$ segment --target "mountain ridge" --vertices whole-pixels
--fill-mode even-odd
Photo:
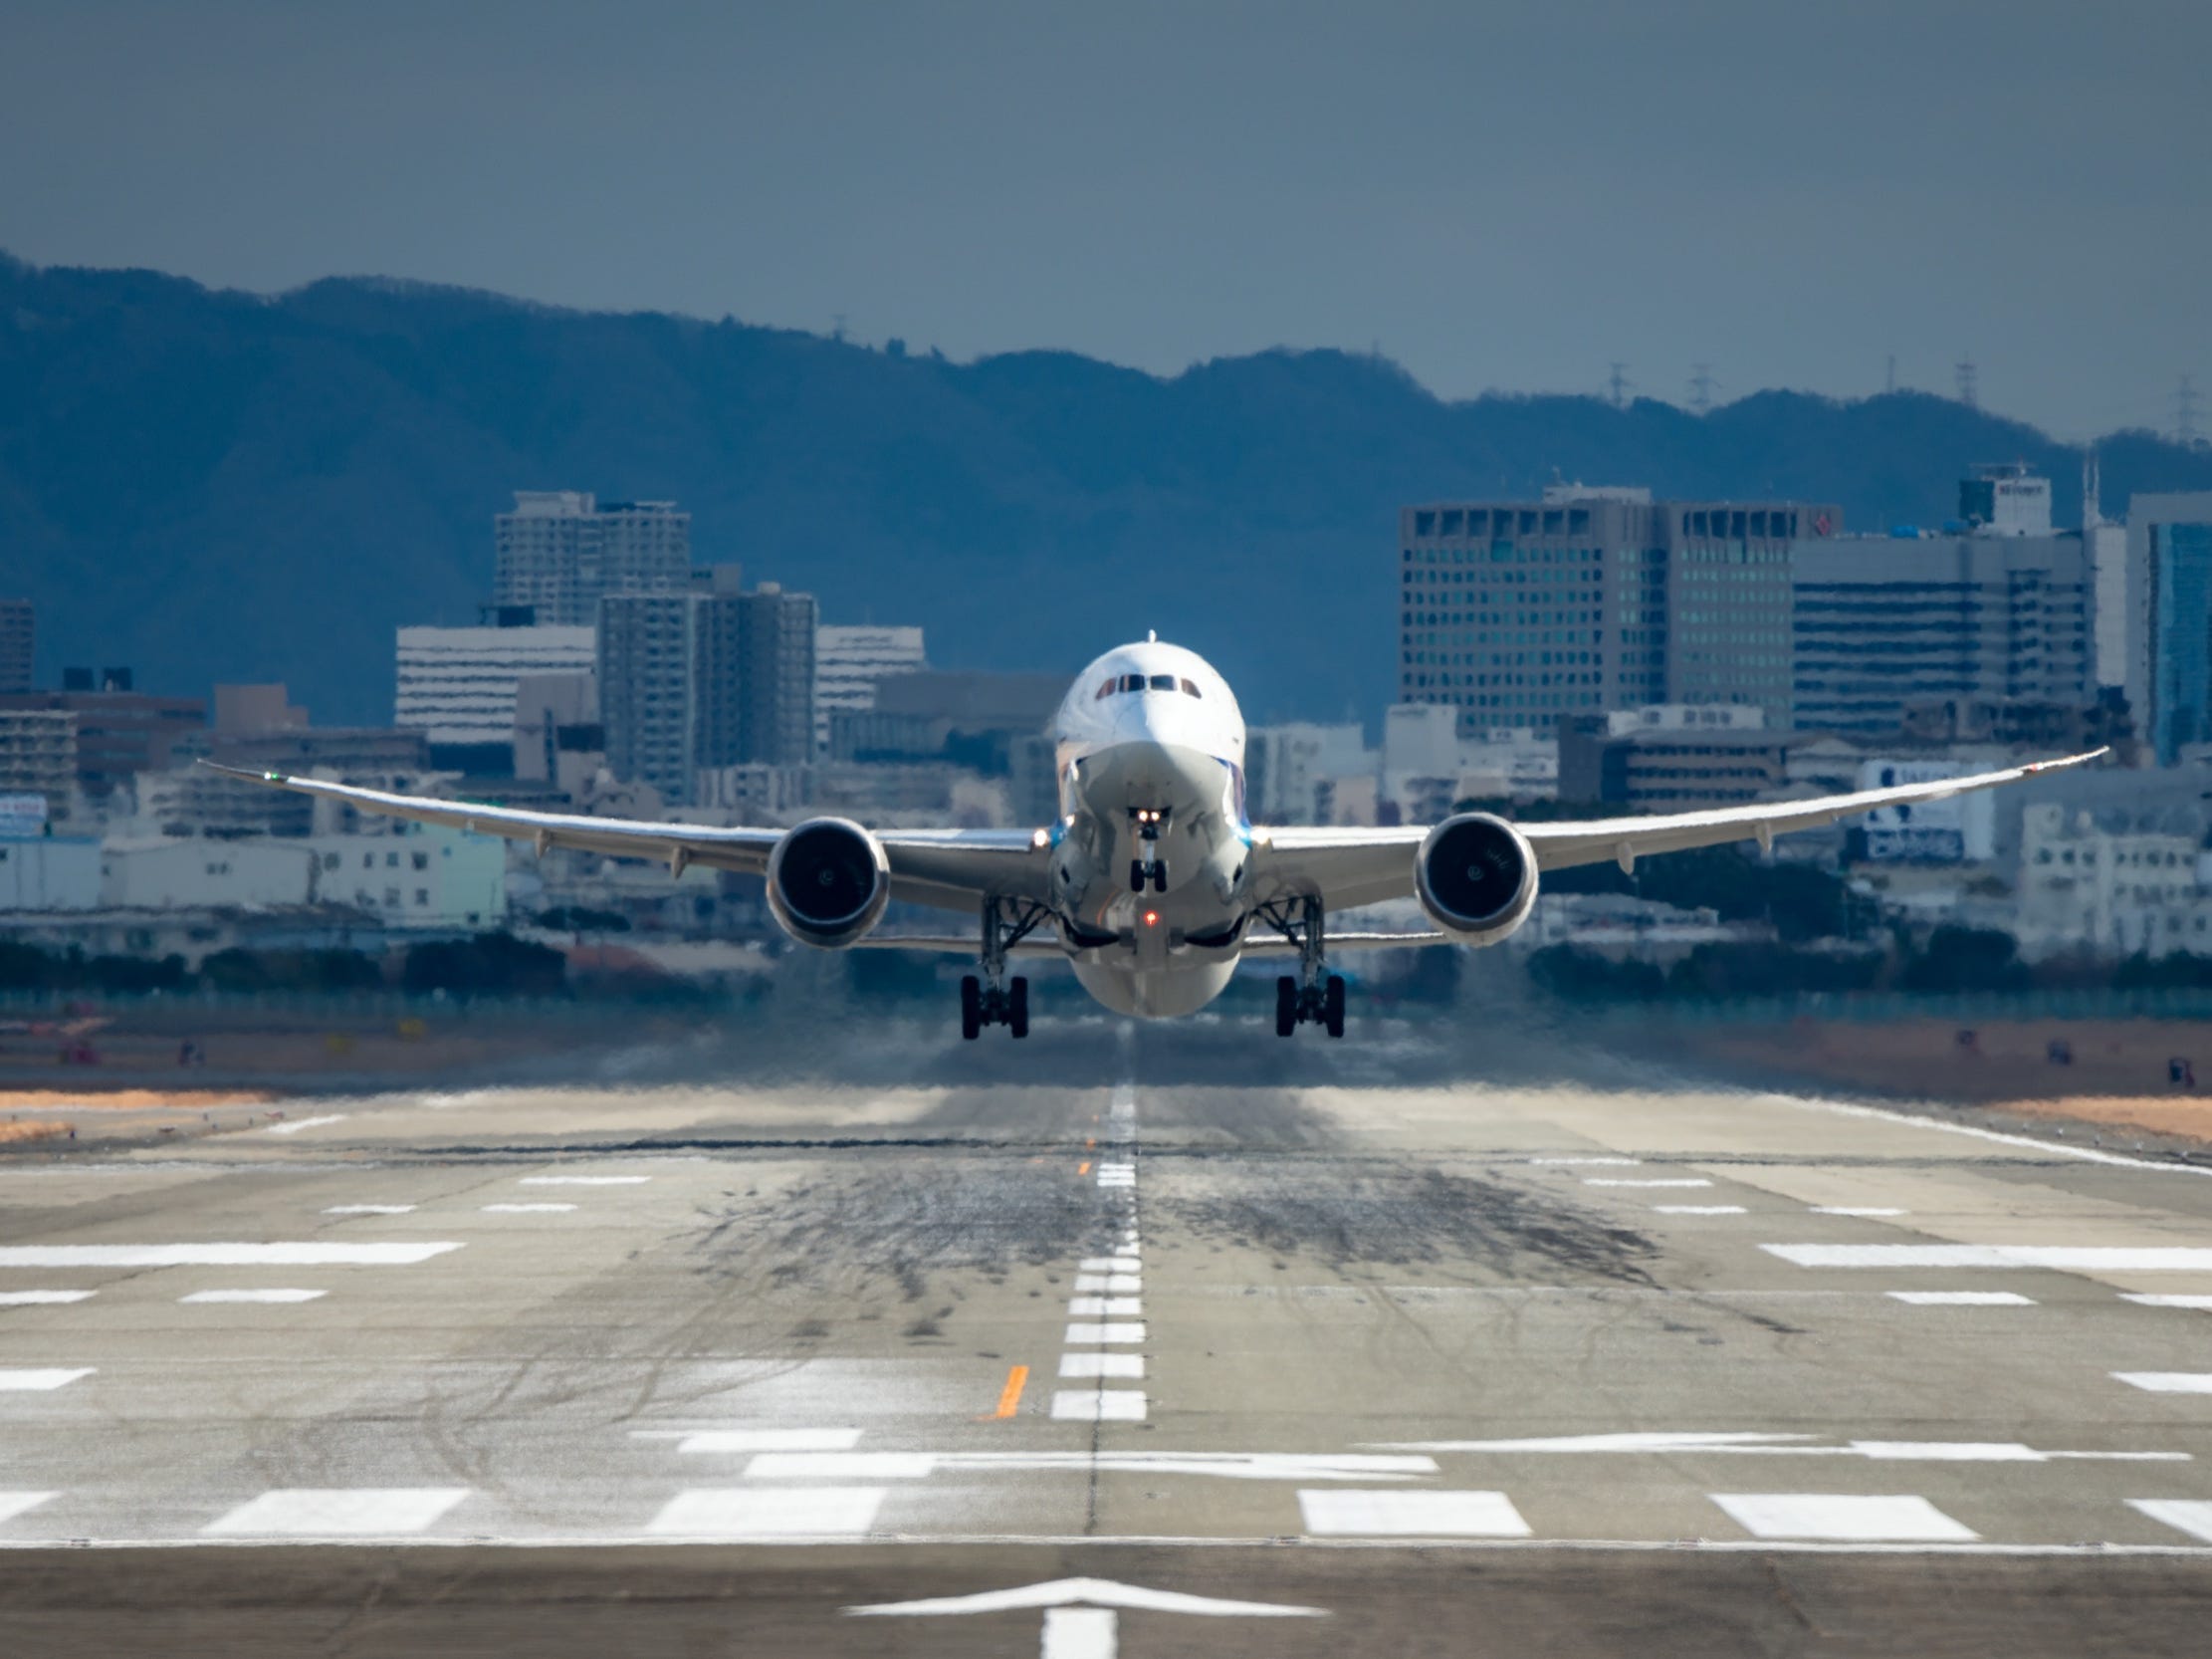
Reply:
[[[37,603],[42,683],[64,662],[133,665],[143,687],[198,694],[216,680],[282,679],[326,723],[389,719],[394,626],[472,620],[491,584],[491,519],[519,488],[584,488],[607,498],[675,499],[694,515],[694,555],[820,594],[827,621],[921,622],[936,662],[1068,673],[1096,650],[1154,627],[1217,660],[1256,719],[1374,717],[1394,690],[1396,508],[1420,500],[1526,493],[1555,478],[1650,485],[1660,496],[1784,494],[1840,502],[1852,530],[1942,521],[1968,462],[2023,459],[2052,473],[2062,523],[2078,522],[2080,451],[2027,426],[1915,391],[1848,401],[1792,391],[1760,391],[1700,415],[1659,401],[1501,393],[1447,403],[1387,358],[1320,348],[1215,358],[1165,377],[1055,350],[1001,354],[965,363],[719,319],[577,311],[394,278],[326,278],[275,297],[212,289],[159,272],[40,268],[0,255],[0,588]],[[2107,512],[2134,490],[2212,488],[2212,454],[2125,432],[2100,443]]]

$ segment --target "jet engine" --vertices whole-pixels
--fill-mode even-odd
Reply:
[[[795,941],[830,950],[849,946],[869,932],[883,916],[890,897],[889,865],[882,844],[861,826],[839,818],[810,820],[786,831],[772,851],[766,873],[767,902],[778,923]]]
[[[1490,814],[1468,813],[1449,818],[1429,831],[1417,854],[1415,869],[1417,896],[1434,924],[1458,943],[1483,947],[1504,940],[1527,919],[1539,891],[1537,859],[1529,842],[1511,824]]]

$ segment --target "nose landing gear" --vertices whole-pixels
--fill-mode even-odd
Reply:
[[[1149,885],[1156,892],[1163,893],[1167,892],[1167,867],[1165,861],[1157,858],[1132,860],[1130,867],[1130,890],[1134,893],[1143,893]]]
[[[1133,809],[1129,813],[1140,842],[1141,856],[1132,860],[1130,868],[1131,892],[1143,893],[1149,885],[1157,893],[1167,892],[1167,865],[1159,855],[1158,841],[1169,821],[1169,809]]]

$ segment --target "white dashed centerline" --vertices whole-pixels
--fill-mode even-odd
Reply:
[[[1885,1294],[1889,1299],[1912,1305],[2009,1306],[2026,1306],[2037,1305],[2031,1298],[2008,1292],[1949,1291],[1892,1291]]]
[[[345,1120],[351,1114],[345,1113],[331,1113],[277,1123],[267,1127],[266,1133],[280,1135],[296,1134],[307,1129],[328,1125]]]
[[[0,1306],[60,1304],[76,1303],[91,1299],[96,1293],[90,1290],[26,1290],[0,1293]]]
[[[323,1298],[329,1293],[320,1289],[217,1289],[192,1293],[177,1299],[184,1304],[300,1304]]]
[[[30,1368],[0,1369],[0,1392],[31,1392],[56,1390],[94,1374],[95,1367],[79,1368]]]

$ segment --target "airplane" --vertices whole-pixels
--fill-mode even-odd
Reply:
[[[866,946],[975,952],[979,970],[961,981],[962,1037],[1003,1025],[1016,1040],[1028,1034],[1027,979],[1007,974],[1013,955],[1057,954],[1095,1001],[1123,1015],[1157,1019],[1193,1014],[1216,1000],[1247,954],[1295,954],[1297,972],[1277,978],[1276,1034],[1314,1023],[1335,1039],[1345,1032],[1346,984],[1327,968],[1331,948],[1497,945],[1529,919],[1543,872],[1612,860],[1629,872],[1642,856],[1748,839],[1770,848],[1773,836],[1881,808],[1936,801],[2081,765],[2102,750],[1978,775],[1808,800],[1577,823],[1515,823],[1486,812],[1459,812],[1431,827],[1253,827],[1246,814],[1243,719],[1227,682],[1196,652],[1151,637],[1103,653],[1078,676],[1053,719],[1060,816],[1035,830],[872,830],[845,818],[817,817],[785,830],[609,820],[394,794],[284,774],[214,767],[231,777],[347,803],[358,811],[532,842],[541,855],[556,846],[666,862],[673,877],[694,865],[763,875],[770,912],[793,941],[827,951]],[[1433,929],[1384,933],[1327,930],[1330,913],[1409,896],[1418,900]],[[874,935],[892,900],[980,917],[976,936]]]

